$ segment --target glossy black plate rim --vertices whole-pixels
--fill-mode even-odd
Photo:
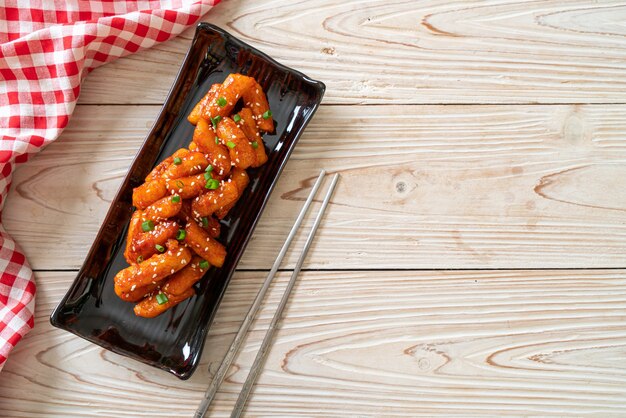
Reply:
[[[159,113],[156,117],[152,126],[134,157],[127,174],[122,182],[86,257],[84,262],[75,279],[63,297],[50,316],[50,323],[55,327],[62,329],[115,353],[168,372],[183,380],[189,379],[199,364],[199,358],[202,353],[209,328],[217,309],[213,309],[206,323],[199,324],[200,330],[198,334],[198,348],[190,360],[192,367],[182,371],[158,362],[153,362],[136,356],[132,353],[117,346],[84,334],[60,321],[58,316],[73,291],[80,283],[81,274],[87,263],[93,256],[96,249],[96,243],[102,239],[107,225],[107,221],[112,213],[116,202],[120,199],[122,192],[128,185],[133,167],[139,163],[142,152],[156,132],[159,121],[168,115],[173,96],[179,92],[189,80],[189,68],[195,44],[202,32],[214,32],[232,44],[237,45],[238,49],[246,49],[264,60],[276,69],[289,73],[298,78],[311,87],[317,92],[318,99],[312,104],[310,113],[293,132],[294,140],[290,142],[287,148],[285,157],[280,163],[275,177],[264,196],[259,211],[253,219],[252,226],[244,238],[242,250],[236,256],[235,267],[228,273],[228,280],[232,277],[239,261],[247,246],[280,176],[304,130],[318,109],[326,88],[323,82],[312,79],[301,72],[280,63],[271,57],[213,24],[202,22],[197,25],[194,37]],[[218,307],[228,285],[222,289],[215,306]]]

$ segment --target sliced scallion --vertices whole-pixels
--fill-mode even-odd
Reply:
[[[169,300],[165,294],[164,293],[160,293],[156,295],[157,304],[162,305],[168,302]]]
[[[205,188],[212,190],[214,190],[218,188],[219,186],[219,181],[215,179],[210,179],[206,181]]]
[[[153,230],[154,228],[154,223],[152,220],[148,220],[143,222],[142,223],[142,229],[144,232],[148,232]]]

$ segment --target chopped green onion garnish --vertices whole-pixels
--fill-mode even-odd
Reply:
[[[204,175],[205,180],[208,180],[212,178],[212,174],[209,172],[205,172]]]
[[[200,269],[204,270],[208,268],[209,267],[209,263],[205,260],[202,260],[199,264]]]
[[[205,227],[208,227],[208,218],[206,217],[202,217],[204,218],[201,218],[202,225]]]
[[[238,123],[239,121],[240,123],[241,118],[242,117],[238,114],[235,114],[233,118],[234,122]]]
[[[228,147],[232,149],[233,148],[237,145],[234,142],[230,141],[228,141],[227,144]]]
[[[209,179],[206,183],[205,188],[213,190],[217,189],[219,186],[219,181],[215,179]]]
[[[180,201],[180,196],[178,195],[176,195],[172,197],[171,200],[174,203],[179,203]]]
[[[183,240],[186,236],[186,231],[183,229],[179,229],[177,234],[176,239],[180,241],[181,240]]]
[[[211,172],[213,169],[213,167],[210,163],[205,170],[205,172]]]
[[[223,118],[219,115],[211,119],[211,121],[214,129],[221,120]]]
[[[254,149],[257,149],[258,147],[258,143],[257,141],[253,141],[251,144]]]
[[[215,144],[219,144],[219,139],[216,135],[215,140]]]
[[[152,220],[147,220],[142,223],[142,229],[144,232],[148,232],[153,230],[154,228],[154,224]]]
[[[144,258],[143,260],[143,255],[142,257],[141,255],[137,257],[137,263],[139,263],[143,262]]]
[[[159,305],[162,305],[168,302],[169,301],[166,295],[162,293],[160,293],[156,295],[156,299]]]
[[[155,247],[159,252],[163,252],[165,251],[165,247],[161,245],[157,244],[156,243]]]
[[[271,110],[268,110],[264,112],[262,116],[265,119],[270,119],[268,118],[272,117],[272,113]]]
[[[225,97],[221,97],[217,99],[217,102],[218,106],[223,107],[227,104],[227,101]]]
[[[181,158],[177,157],[175,157],[173,161],[174,164],[176,165],[180,165],[182,162]]]

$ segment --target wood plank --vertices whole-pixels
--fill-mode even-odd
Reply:
[[[626,90],[626,34],[623,24],[626,7],[622,2],[609,1],[594,3],[582,0],[558,1],[514,1],[452,2],[444,0],[413,1],[346,1],[320,0],[313,5],[309,2],[247,2],[243,0],[230,0],[221,3],[206,16],[206,20],[222,27],[285,64],[327,83],[326,103],[392,103],[396,104],[487,103],[623,103]],[[177,39],[102,67],[89,76],[82,90],[81,103],[162,103],[173,81],[193,35],[193,28]]]
[[[316,175],[322,167],[343,175],[305,269],[422,268],[526,268],[623,267],[626,250],[626,189],[622,186],[626,173],[626,106],[556,106],[327,106],[321,110],[303,136],[281,178],[240,266],[245,269],[269,269]],[[58,141],[18,169],[3,217],[7,230],[19,241],[35,269],[58,269],[79,268],[131,161],[159,108],[146,106],[79,106],[70,126]],[[297,254],[294,250],[287,258],[287,267],[293,266]],[[306,228],[298,239],[296,249],[302,248]]]
[[[294,292],[284,321],[249,405],[248,416],[423,416],[461,414],[465,416],[508,415],[626,415],[626,368],[623,355],[626,344],[626,270],[558,271],[360,272],[304,272]],[[169,375],[111,353],[49,325],[48,316],[73,278],[74,272],[38,273],[39,292],[35,329],[15,349],[2,372],[0,383],[0,409],[5,417],[86,417],[95,416],[136,417],[141,416],[190,417],[209,381],[208,367],[215,371],[265,273],[240,273],[232,280],[209,336],[201,367],[189,381],[181,382]],[[212,416],[228,416],[289,275],[282,273],[217,399]]]

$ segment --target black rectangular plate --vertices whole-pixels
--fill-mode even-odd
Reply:
[[[206,23],[200,23],[182,66],[159,116],[136,157],[113,202],[84,263],[70,289],[51,315],[52,324],[112,351],[167,371],[182,379],[188,379],[197,367],[208,329],[228,283],[242,255],[283,168],[304,129],[319,106],[325,90],[324,84],[282,65],[219,28]],[[266,92],[276,125],[276,133],[264,135],[269,161],[261,168],[249,170],[250,184],[238,203],[223,221],[220,240],[226,246],[228,254],[223,268],[212,268],[196,286],[196,295],[156,318],[150,319],[135,317],[132,304],[122,301],[114,293],[113,279],[116,273],[127,266],[123,256],[126,232],[132,212],[132,189],[142,183],[144,178],[155,165],[181,147],[188,147],[194,128],[185,117],[214,83],[220,83],[232,72],[250,75],[260,83]]]

